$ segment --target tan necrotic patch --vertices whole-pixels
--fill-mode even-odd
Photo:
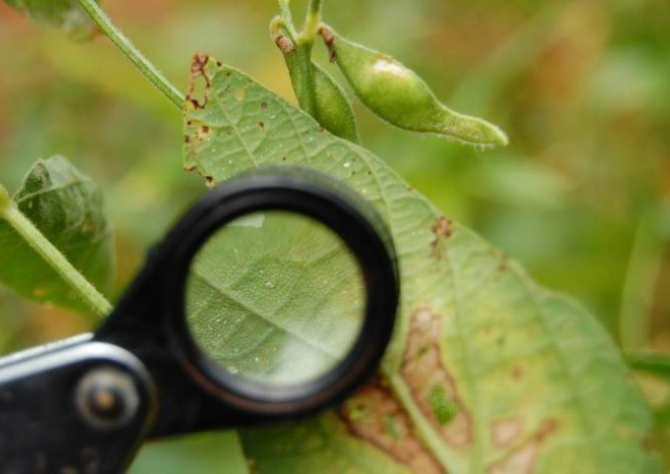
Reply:
[[[431,243],[431,255],[437,259],[441,259],[446,250],[446,241],[453,235],[453,221],[445,216],[441,216],[437,221],[431,230],[435,236]]]
[[[440,324],[439,317],[427,309],[420,309],[414,313],[411,322],[406,349],[401,370],[401,374],[411,391],[414,399],[426,417],[449,445],[460,448],[469,447],[472,443],[473,435],[471,418],[456,387],[455,381],[442,362],[438,341],[440,337]],[[453,416],[449,417],[449,421],[444,423],[431,400],[431,394],[435,392],[435,387],[442,387],[442,391],[455,408]]]
[[[447,474],[447,472],[416,435],[410,418],[401,405],[388,388],[383,386],[379,381],[374,381],[345,402],[339,411],[339,415],[352,435],[367,441],[400,463],[406,465],[413,474]]]
[[[491,440],[494,445],[499,448],[504,448],[513,444],[522,433],[523,429],[523,424],[520,419],[513,418],[497,421],[492,424],[491,431]]]
[[[539,452],[547,437],[557,429],[558,425],[554,420],[546,420],[540,427],[536,433],[527,441],[500,461],[494,464],[488,471],[489,474],[533,474]]]

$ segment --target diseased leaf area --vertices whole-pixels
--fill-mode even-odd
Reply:
[[[79,5],[77,0],[4,0],[8,5],[18,10],[22,11],[35,22],[62,29],[67,35],[76,40],[84,40],[90,38],[97,29],[86,13]]]
[[[57,156],[44,160],[39,160],[28,173],[20,189],[13,198],[19,209],[66,257],[88,280],[101,290],[105,290],[110,282],[113,266],[113,246],[111,225],[104,212],[103,197],[99,187],[75,168],[64,158]],[[46,262],[4,221],[0,221],[0,282],[28,298],[82,310],[87,308]]]
[[[528,278],[524,271],[477,235],[449,219],[405,183],[378,158],[362,148],[324,132],[314,120],[242,74],[209,58],[199,57],[193,68],[194,89],[202,92],[185,103],[185,165],[215,183],[257,166],[286,163],[309,166],[344,180],[375,205],[391,226],[399,255],[403,289],[403,302],[396,334],[377,378],[340,406],[318,418],[281,427],[242,431],[244,449],[259,473],[372,473],[529,474],[658,473],[661,467],[643,445],[650,425],[650,412],[631,380],[616,348],[594,318],[570,300],[541,289]],[[202,304],[219,296],[202,292]],[[239,288],[252,299],[254,289]]]

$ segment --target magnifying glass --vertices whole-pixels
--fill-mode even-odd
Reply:
[[[53,423],[89,446],[99,446],[101,472],[121,472],[143,439],[205,430],[245,426],[301,417],[319,411],[344,398],[375,372],[392,335],[399,298],[399,285],[395,253],[390,232],[372,206],[341,182],[306,169],[281,167],[262,170],[225,182],[197,203],[149,255],[145,267],[112,313],[94,334],[0,363],[0,394],[12,393],[9,405],[0,400],[0,422],[13,423],[9,414],[24,394],[32,405],[23,412],[34,418],[33,429],[20,443],[0,430],[0,454],[20,461],[29,448],[56,455],[55,468],[70,462],[83,467],[77,445],[38,427]],[[34,394],[41,389],[52,391],[48,406]]]
[[[139,354],[156,379],[163,379],[172,387],[162,394],[162,407],[191,396],[199,404],[215,402],[219,409],[191,417],[188,424],[180,426],[159,417],[156,427],[157,433],[221,426],[222,418],[244,424],[298,416],[320,409],[346,395],[376,369],[391,336],[398,303],[399,287],[395,255],[390,233],[372,206],[342,183],[312,171],[284,167],[259,171],[230,181],[214,190],[186,214],[150,258],[143,273],[105,325],[98,331],[96,339],[117,344]]]

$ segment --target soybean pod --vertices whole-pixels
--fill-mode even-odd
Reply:
[[[392,57],[346,39],[324,24],[320,32],[330,52],[331,61],[336,63],[359,98],[368,108],[381,118],[394,126],[410,131],[434,134],[469,144],[484,146],[503,146],[508,144],[508,139],[505,133],[498,127],[481,119],[457,113],[439,101],[433,92],[421,77]]]

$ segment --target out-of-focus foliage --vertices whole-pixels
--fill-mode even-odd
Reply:
[[[461,146],[388,128],[355,103],[362,142],[447,213],[475,230],[522,262],[542,284],[577,296],[596,314],[618,342],[630,349],[647,348],[670,353],[670,3],[664,0],[509,1],[423,0],[325,0],[325,17],[343,34],[391,54],[421,74],[438,95],[457,110],[489,119],[510,133],[511,145],[503,150],[479,153]],[[74,44],[58,32],[39,28],[0,1],[0,178],[9,189],[16,188],[35,157],[63,153],[103,187],[117,233],[117,295],[137,269],[149,244],[159,238],[172,219],[202,191],[200,180],[181,171],[181,120],[178,112],[101,37],[86,45]],[[236,66],[285,97],[291,97],[290,82],[281,57],[267,34],[267,24],[276,11],[275,1],[186,0],[109,0],[106,5],[114,19],[181,89],[186,90],[188,66],[193,51],[206,52]],[[5,352],[86,329],[76,315],[36,306],[0,289],[0,341]],[[670,391],[665,383],[646,375],[640,382],[659,415],[657,437],[651,441],[670,458],[669,431],[662,415],[670,402]],[[176,448],[165,461],[170,465],[189,458],[189,450]],[[339,74],[322,51],[317,59],[334,77]]]
[[[112,227],[106,215],[102,197],[102,190],[89,178],[83,175],[64,158],[59,155],[45,160],[39,160],[30,170],[13,199],[19,211],[35,225],[41,232],[85,278],[101,291],[106,291],[112,277],[113,263],[113,236]],[[84,311],[88,307],[52,267],[29,244],[8,222],[0,219],[0,283],[33,300],[60,305]]]
[[[96,30],[94,24],[90,19],[82,8],[78,5],[77,0],[4,0],[8,5],[20,11],[24,12],[32,19],[39,23],[59,28],[63,30],[70,38],[77,40],[82,40],[90,38]]]

